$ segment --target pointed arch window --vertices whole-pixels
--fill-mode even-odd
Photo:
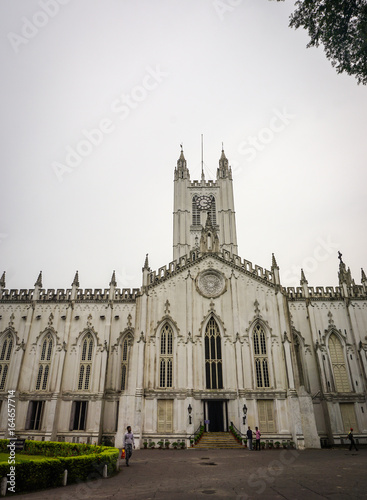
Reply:
[[[206,389],[223,389],[222,365],[221,342],[220,332],[218,325],[213,317],[211,317],[207,324],[205,332],[205,361],[206,383]]]
[[[346,367],[344,355],[342,346],[340,341],[336,334],[332,333],[329,338],[329,343],[328,341],[330,357],[334,378],[335,392],[350,392],[350,385]]]
[[[192,200],[192,225],[200,225],[201,221],[200,216],[200,211],[197,205],[197,196],[194,196]]]
[[[38,373],[36,383],[36,390],[40,390],[45,391],[47,387],[48,378],[50,370],[52,356],[53,340],[52,336],[49,332],[46,336],[42,344],[41,355],[39,365]]]
[[[161,331],[160,354],[160,384],[159,384],[161,388],[167,388],[172,387],[173,359],[173,333],[172,329],[169,324],[165,324]]]
[[[121,373],[121,390],[124,391],[127,387],[127,377],[129,364],[130,352],[130,348],[132,339],[129,335],[127,336],[126,336],[122,343],[122,352]]]
[[[256,378],[257,388],[263,388],[270,387],[269,378],[269,369],[267,351],[266,337],[265,332],[263,328],[260,324],[257,324],[254,329],[253,336],[254,359],[255,365]]]
[[[89,390],[90,386],[90,378],[92,366],[92,361],[93,347],[94,343],[91,333],[88,333],[84,338],[82,345],[82,349],[80,366],[79,373],[78,390]]]
[[[13,337],[10,332],[5,335],[0,350],[0,390],[4,390],[6,386],[6,381],[9,368],[10,361],[13,348]]]

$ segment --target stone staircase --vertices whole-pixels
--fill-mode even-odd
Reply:
[[[198,444],[194,445],[193,449],[194,448],[203,449],[235,449],[244,448],[244,446],[238,443],[234,437],[230,432],[205,432],[202,437]]]

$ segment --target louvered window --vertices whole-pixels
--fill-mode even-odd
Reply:
[[[157,427],[157,432],[162,433],[173,433],[173,400],[157,400],[157,408],[158,412],[157,419],[158,424]]]
[[[192,224],[195,225],[200,225],[201,221],[200,220],[200,211],[197,206],[196,202],[197,198],[197,196],[194,196],[192,200]]]
[[[333,333],[329,336],[329,347],[330,357],[334,376],[335,392],[350,392],[350,385],[346,367],[344,355],[341,343],[338,337]]]
[[[355,410],[354,403],[341,403],[340,406],[341,413],[343,424],[345,434],[349,432],[350,428],[354,428],[353,429],[354,432],[358,432],[358,428],[357,423]]]
[[[273,406],[274,404],[273,400],[258,400],[257,403],[258,407],[259,429],[261,433],[271,433],[276,431]]]

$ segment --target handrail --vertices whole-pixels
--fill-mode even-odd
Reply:
[[[231,420],[230,424],[230,428],[232,427],[235,432],[236,433],[241,436],[241,439],[247,439],[247,434],[243,434],[233,423]]]
[[[195,441],[195,436],[199,434],[201,430],[202,426],[202,422],[201,421],[198,427],[195,432],[191,435],[189,436],[189,440],[194,439]]]

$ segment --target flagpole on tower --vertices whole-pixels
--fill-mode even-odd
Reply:
[[[204,175],[203,160],[203,134],[201,134],[201,178],[203,182],[205,179]]]

